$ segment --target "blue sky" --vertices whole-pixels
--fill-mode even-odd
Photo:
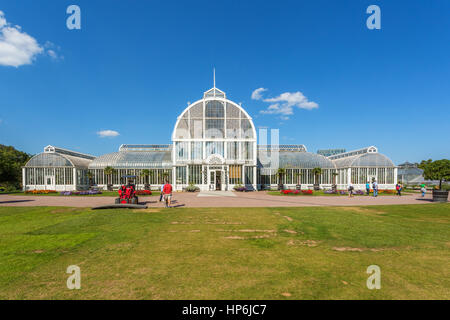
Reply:
[[[116,151],[121,143],[169,143],[176,118],[188,104],[201,98],[204,91],[212,87],[212,69],[216,67],[217,87],[225,91],[229,99],[242,104],[253,118],[256,125],[280,129],[281,144],[306,144],[309,151],[330,148],[354,149],[374,144],[396,162],[449,158],[450,140],[448,133],[450,98],[450,0],[419,1],[320,1],[167,1],[3,0],[0,4],[5,28],[15,28],[17,37],[27,33],[29,42],[25,53],[4,51],[5,33],[0,32],[0,142],[31,153],[41,152],[43,147],[50,144],[96,155]],[[81,30],[69,30],[66,26],[66,7],[76,3],[81,9]],[[376,3],[381,9],[381,30],[368,30],[366,7]],[[103,130],[119,131],[119,136],[102,138],[97,133]],[[260,87],[266,89],[259,100],[252,99],[252,92]],[[18,54],[12,61],[8,54]],[[267,109],[276,103],[278,107]]]

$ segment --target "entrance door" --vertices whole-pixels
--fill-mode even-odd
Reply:
[[[220,191],[221,189],[221,171],[216,171],[215,174],[215,179],[216,191]]]
[[[45,181],[46,189],[49,190],[54,190],[56,189],[55,182],[55,177],[53,176],[45,176]]]
[[[210,171],[209,189],[210,190],[215,190],[215,171]]]

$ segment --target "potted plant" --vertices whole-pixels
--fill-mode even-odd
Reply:
[[[424,170],[423,176],[427,180],[439,180],[439,189],[433,189],[432,193],[433,197],[433,201],[440,202],[448,202],[448,193],[449,193],[448,189],[442,189],[442,181],[450,181],[450,160],[446,159],[439,160],[433,161],[430,158],[429,160],[423,161],[421,163],[418,167]]]
[[[199,188],[192,183],[191,183],[186,187],[186,191],[189,192],[195,192],[199,191]]]
[[[318,182],[319,178],[319,177],[322,173],[322,169],[318,167],[317,167],[313,169],[312,172],[314,176],[314,190],[316,191],[320,190],[320,186]]]
[[[295,177],[297,178],[296,190],[301,190],[301,184],[300,179],[301,181],[301,176],[304,175],[300,172],[296,172],[298,173],[295,173]]]
[[[144,177],[145,181],[144,188],[144,190],[150,190],[149,177],[151,174],[150,170],[146,169],[145,169],[141,171],[141,176]]]
[[[246,191],[246,187],[240,184],[235,185],[233,188],[235,191],[241,192],[245,192]]]
[[[284,188],[283,184],[282,180],[283,182],[283,177],[286,173],[286,170],[283,168],[279,168],[277,171],[277,173],[279,177],[278,186],[278,190],[283,190]]]
[[[111,180],[112,176],[116,171],[115,169],[109,166],[108,166],[104,168],[104,174],[106,175],[107,179],[107,189],[108,191],[112,191],[113,184],[112,186]]]

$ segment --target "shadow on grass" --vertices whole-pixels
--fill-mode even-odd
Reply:
[[[8,201],[0,201],[0,204],[17,203],[24,202],[36,201],[34,200],[10,200]]]
[[[430,202],[434,202],[433,199],[421,198],[417,198],[415,199],[419,201]]]

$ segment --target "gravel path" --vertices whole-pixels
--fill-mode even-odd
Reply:
[[[242,193],[236,192],[234,197],[219,195],[199,196],[199,193],[175,193],[173,196],[173,206],[178,207],[289,207],[312,206],[350,206],[373,205],[416,204],[422,204],[431,203],[431,194],[427,194],[425,198],[421,198],[420,194],[406,195],[400,197],[396,196],[380,196],[376,198],[363,196],[356,196],[352,198],[345,196],[275,196],[269,195],[264,192],[254,192]],[[0,206],[56,206],[79,207],[91,207],[112,204],[114,203],[114,197],[52,196],[30,196],[8,195],[0,195]],[[153,196],[151,197],[140,197],[140,202],[145,203],[150,207],[164,207],[163,203],[158,203],[159,197]]]

